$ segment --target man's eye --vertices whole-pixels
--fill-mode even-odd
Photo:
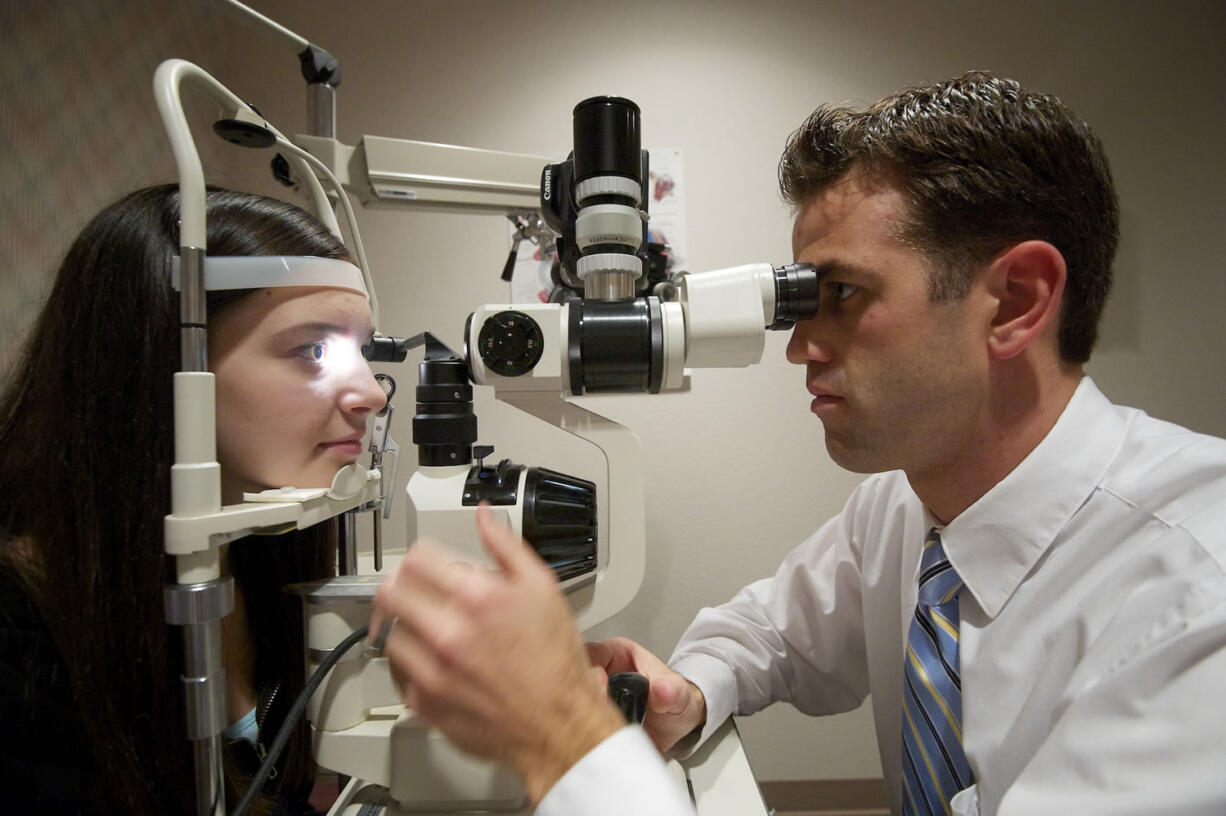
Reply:
[[[837,301],[841,301],[845,300],[857,291],[858,287],[852,284],[835,282],[832,285],[834,297]]]

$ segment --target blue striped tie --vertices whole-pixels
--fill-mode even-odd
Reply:
[[[962,746],[962,704],[959,665],[959,593],[964,584],[944,554],[938,531],[934,528],[929,531],[921,561],[917,607],[909,631],[906,650],[903,704],[903,814],[950,814],[950,801],[957,792],[971,785],[973,777]]]

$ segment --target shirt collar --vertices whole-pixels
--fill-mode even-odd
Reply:
[[[972,595],[990,618],[996,616],[1075,512],[1085,503],[1103,478],[1122,444],[1127,422],[1088,377],[1084,377],[1051,431],[1013,471],[945,527],[941,537],[945,552]]]

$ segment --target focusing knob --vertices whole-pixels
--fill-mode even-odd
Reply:
[[[608,682],[608,694],[629,724],[641,724],[644,719],[650,683],[644,675],[633,672],[620,672],[610,676]]]
[[[544,338],[539,325],[528,315],[515,311],[505,311],[486,318],[478,337],[478,351],[482,359],[491,372],[504,376],[519,376],[531,370],[541,358],[544,348]]]

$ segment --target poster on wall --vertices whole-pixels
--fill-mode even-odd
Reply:
[[[671,272],[685,269],[688,261],[684,175],[682,151],[678,149],[661,149],[650,152],[649,200],[649,240],[667,245],[669,257],[668,267]]]
[[[684,269],[688,254],[687,245],[683,159],[681,149],[650,149],[650,172],[648,182],[649,241],[667,245],[668,267],[670,271]],[[547,302],[553,286],[551,275],[554,253],[545,254],[539,246],[525,242],[520,245],[511,280],[511,303],[538,303]],[[514,227],[509,225],[508,234],[513,237]]]

